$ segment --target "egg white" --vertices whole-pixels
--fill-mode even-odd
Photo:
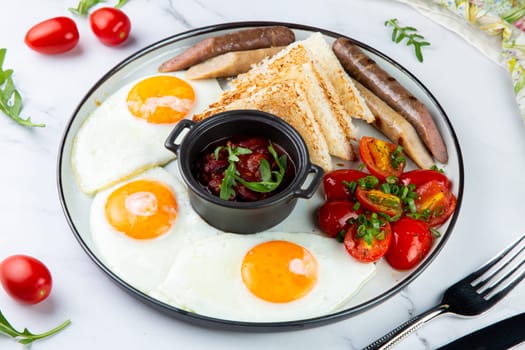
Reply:
[[[158,288],[152,292],[153,296],[165,302],[202,315],[229,320],[259,322],[288,321],[325,315],[341,306],[373,275],[376,266],[372,263],[365,264],[357,262],[347,254],[343,245],[332,239],[309,233],[264,232],[251,235],[242,235],[225,233],[197,241],[180,252],[167,277]],[[253,295],[243,283],[241,275],[241,265],[245,254],[255,245],[271,240],[286,240],[302,246],[312,253],[318,264],[318,279],[314,287],[308,294],[297,300],[286,303],[274,303],[265,301]]]
[[[82,191],[89,194],[157,165],[164,165],[176,156],[164,147],[164,142],[176,123],[170,124],[154,124],[133,116],[129,111],[126,104],[126,99],[129,91],[136,83],[148,77],[142,77],[123,86],[110,96],[99,106],[90,115],[81,126],[74,140],[71,160],[73,170]],[[196,96],[196,102],[194,107],[188,115],[188,119],[195,113],[201,112],[221,94],[222,90],[215,79],[194,81],[187,81],[194,89]],[[173,75],[185,80],[182,71],[164,75]]]
[[[180,251],[185,249],[195,241],[218,234],[217,230],[209,225],[195,213],[190,204],[187,189],[178,179],[162,168],[155,167],[137,176],[98,193],[93,199],[90,212],[90,226],[92,239],[99,256],[108,268],[130,285],[143,292],[148,293],[165,279],[170,268]],[[154,239],[134,239],[116,230],[107,222],[105,214],[105,206],[108,196],[117,188],[129,182],[139,179],[152,179],[162,182],[171,189],[176,198],[178,206],[176,221],[168,232]]]

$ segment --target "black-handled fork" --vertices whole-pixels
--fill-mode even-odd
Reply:
[[[453,313],[466,316],[473,316],[478,315],[488,310],[512,290],[525,276],[525,253],[525,235],[523,235],[497,256],[493,258],[479,269],[448,288],[445,292],[440,304],[404,323],[367,346],[364,350],[383,350],[390,349],[403,339],[437,316],[447,313]]]

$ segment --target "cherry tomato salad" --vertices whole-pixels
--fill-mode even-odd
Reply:
[[[318,210],[318,221],[320,229],[327,235],[342,242],[350,255],[360,262],[373,262],[384,256],[386,260],[393,268],[401,270],[411,269],[421,261],[429,252],[434,238],[440,235],[437,229],[454,213],[457,200],[451,189],[451,182],[442,170],[436,168],[404,171],[406,160],[401,146],[365,135],[360,139],[359,152],[362,161],[368,172],[352,169],[340,169],[324,174],[323,185],[326,201]]]

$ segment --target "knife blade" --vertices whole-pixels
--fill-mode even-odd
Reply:
[[[444,346],[437,349],[438,350],[463,350],[467,349],[472,350],[501,350],[508,349],[524,341],[525,341],[525,313],[521,313],[498,322],[464,336]]]

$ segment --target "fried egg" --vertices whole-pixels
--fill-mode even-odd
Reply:
[[[180,181],[164,169],[156,167],[149,170],[140,175],[111,187],[96,194],[91,204],[90,217],[91,236],[98,254],[109,269],[132,286],[146,293],[159,285],[166,277],[169,270],[179,251],[198,240],[217,234],[217,230],[210,226],[195,213],[191,207],[187,190]]]
[[[86,193],[92,193],[156,165],[164,165],[176,156],[164,147],[164,142],[176,123],[183,118],[189,118],[195,113],[201,112],[211,103],[216,100],[222,91],[215,79],[188,82],[182,78],[182,72],[166,75],[153,75],[128,83],[119,89],[96,108],[81,126],[73,143],[72,166],[80,187]]]
[[[165,302],[198,314],[228,320],[260,322],[289,321],[325,315],[343,305],[375,272],[375,265],[371,263],[367,264],[357,262],[348,255],[343,245],[332,239],[309,233],[264,232],[251,235],[241,235],[224,233],[198,241],[180,252],[167,277],[153,294],[157,298]]]

